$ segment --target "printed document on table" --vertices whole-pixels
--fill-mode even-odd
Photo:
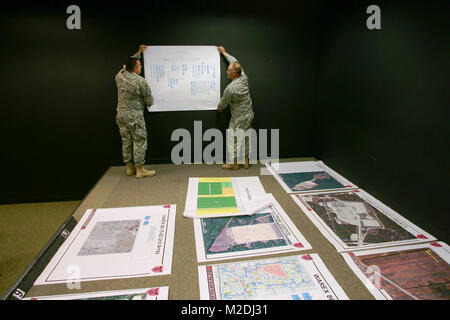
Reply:
[[[432,243],[364,250],[341,253],[346,262],[371,293],[378,300],[450,300],[450,285],[449,281],[450,269],[450,247],[441,241]]]
[[[266,259],[242,261],[219,264],[198,266],[199,276],[200,300],[348,300],[348,297],[329,271],[321,259],[317,254],[304,254]]]
[[[254,214],[270,206],[271,202],[262,185],[258,177],[211,177],[189,178],[188,189],[186,199],[185,209],[183,216],[190,218],[206,218],[241,215],[249,215]]]
[[[291,195],[295,202],[328,240],[334,245],[338,252],[417,243],[424,242],[436,241],[436,238],[414,224],[363,190],[350,190],[302,194],[295,194]]]
[[[193,219],[195,232],[197,255],[198,262],[204,262],[225,259],[232,259],[269,254],[275,254],[306,250],[310,250],[311,246],[275,199],[272,194],[268,194],[272,204],[269,208],[264,209],[253,215],[247,215],[201,219]]]
[[[156,287],[152,288],[133,289],[125,290],[117,290],[109,291],[95,292],[72,294],[57,295],[45,296],[40,296],[28,298],[24,298],[23,300],[168,300],[168,295],[169,287]]]
[[[176,210],[176,205],[162,205],[160,206],[150,206],[111,208],[88,209],[77,225],[35,282],[36,285],[85,281],[166,275],[171,273],[173,245]]]
[[[144,67],[145,77],[149,85],[155,102],[153,106],[147,110],[151,112],[166,111],[189,111],[216,110],[220,99],[220,55],[216,46],[148,46],[143,53],[144,57]]]
[[[286,191],[288,193],[302,193],[344,189],[357,188],[357,186],[327,166],[321,161],[302,161],[298,162],[266,163],[266,167],[268,170]]]

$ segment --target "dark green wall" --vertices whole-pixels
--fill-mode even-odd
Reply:
[[[449,240],[448,194],[449,164],[448,155],[449,131],[449,79],[448,2],[440,1],[421,2],[401,1],[376,1],[381,9],[381,30],[370,31],[366,28],[364,12],[370,2],[352,1],[345,4],[326,5],[321,9],[323,21],[320,39],[320,59],[317,108],[315,112],[316,130],[319,134],[316,143],[318,156],[340,173],[401,214],[442,240]]]

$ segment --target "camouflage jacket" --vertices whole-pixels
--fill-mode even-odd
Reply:
[[[234,122],[239,123],[242,118],[243,121],[253,119],[254,114],[253,109],[251,96],[250,95],[248,78],[243,69],[241,75],[241,76],[237,78],[232,80],[227,86],[224,91],[221,99],[219,103],[218,110],[224,110],[229,104],[232,117],[230,123]],[[234,62],[238,62],[237,59],[227,53],[224,53],[224,56],[228,62],[230,64]]]
[[[117,74],[115,77],[115,81],[118,89],[118,94],[117,115],[126,115],[130,116],[134,114],[143,114],[144,109],[146,106],[150,106],[154,104],[154,100],[152,96],[150,88],[145,79],[141,76],[133,72],[129,72],[123,67]],[[137,53],[131,57],[141,58],[141,54]]]

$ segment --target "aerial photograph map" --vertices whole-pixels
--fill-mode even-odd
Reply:
[[[397,251],[364,255],[350,255],[356,265],[364,274],[367,278],[376,279],[368,267],[374,265],[378,267],[380,271],[380,280],[377,288],[385,291],[393,300],[414,300],[423,299],[428,300],[443,299],[447,300],[450,299],[450,265],[438,255],[428,248],[420,248],[418,249]]]
[[[415,236],[407,231],[363,199],[352,192],[340,192],[338,193],[328,193],[302,196],[303,199],[337,236],[348,246],[356,246],[405,240],[416,239]]]
[[[290,244],[283,234],[274,220],[270,213],[264,213],[247,216],[224,217],[216,218],[202,219],[202,228],[205,250],[206,254],[214,254],[218,253],[242,251],[254,249],[266,248],[270,248],[278,246],[285,246]]]
[[[345,188],[345,186],[331,177],[328,173],[322,171],[320,172],[309,172],[287,173],[279,173],[279,175],[282,179],[292,191],[312,191],[328,189]]]

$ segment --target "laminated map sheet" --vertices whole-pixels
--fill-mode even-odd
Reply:
[[[325,237],[334,245],[338,252],[399,245],[435,241],[434,237],[417,226],[361,189],[357,189],[349,191],[340,191],[290,195],[294,200]]]
[[[303,255],[296,255],[266,259],[200,266],[198,268],[199,273],[200,295],[200,300],[348,300],[347,296],[331,274],[317,254],[307,254]]]
[[[342,253],[346,262],[376,299],[383,300],[450,300],[450,249],[448,245],[442,242],[434,243],[422,244],[394,247],[366,250]]]
[[[268,194],[273,205],[253,215],[247,216],[217,217],[219,218],[197,219],[193,220],[195,232],[197,256],[198,262],[204,262],[225,259],[232,259],[269,254],[274,254],[297,251],[307,250],[311,249],[311,246],[297,228],[272,195]]]
[[[162,205],[156,206],[88,209],[79,222],[35,282],[35,285],[62,283],[72,283],[85,281],[166,275],[171,273],[173,245],[176,210],[176,205]]]
[[[156,287],[152,288],[133,289],[125,290],[119,290],[73,294],[58,295],[44,296],[40,296],[28,298],[24,298],[23,300],[168,300],[168,295],[169,287]]]
[[[271,202],[264,189],[258,177],[205,177],[203,178],[189,178],[189,180],[184,216],[190,218],[205,218],[242,215],[250,215],[258,212],[270,206]]]
[[[268,170],[288,193],[302,193],[323,191],[345,189],[356,188],[357,186],[352,183],[327,166],[321,161],[303,161],[299,162],[269,163],[265,163]]]
[[[145,77],[151,89],[152,95],[154,99],[154,105],[148,110],[152,112],[163,111],[183,111],[216,110],[220,99],[220,55],[216,46],[148,46],[143,54],[144,58],[144,65]]]

